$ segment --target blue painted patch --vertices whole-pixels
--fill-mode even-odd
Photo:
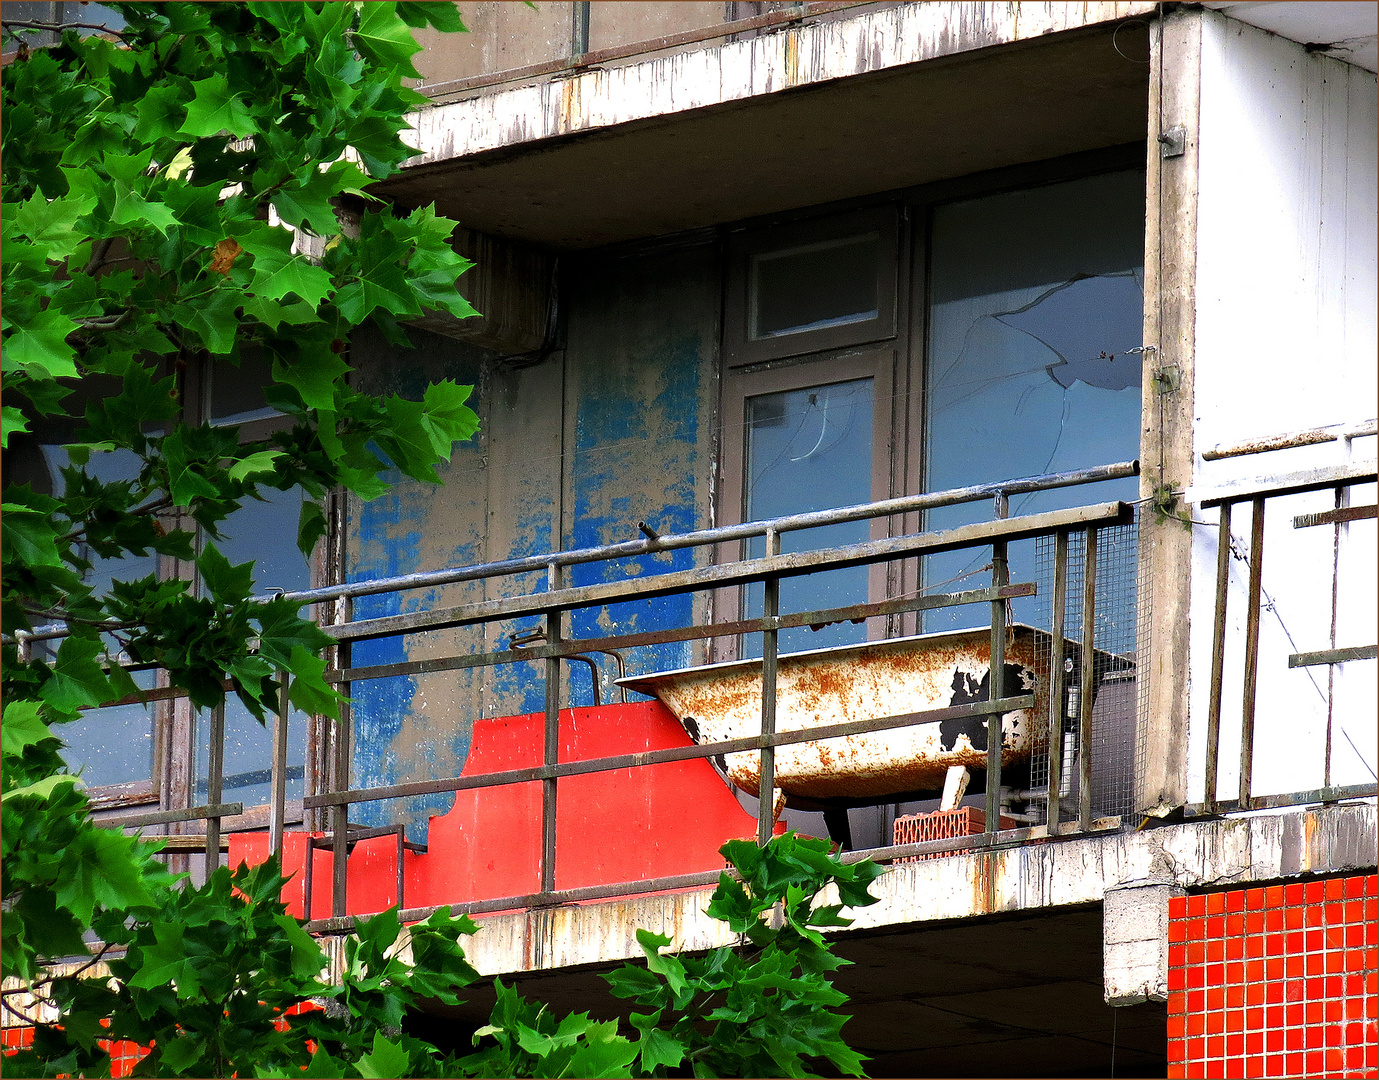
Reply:
[[[353,785],[359,787],[385,786],[416,778],[411,768],[401,769],[392,745],[411,710],[417,682],[410,675],[366,681],[352,687],[353,751]],[[424,512],[416,502],[405,498],[406,489],[396,489],[361,506],[356,534],[357,552],[348,576],[349,581],[371,580],[414,572],[419,565],[420,531],[402,529],[403,524],[418,523]],[[392,801],[355,804],[350,816],[363,825],[378,826],[402,820],[408,823],[411,837],[425,842],[430,814],[448,809],[451,796],[431,796],[403,801],[400,807]],[[353,667],[404,662],[408,658],[402,636],[354,643],[350,652]],[[401,593],[388,593],[355,598],[354,617],[359,620],[402,613]],[[394,473],[386,478],[396,484],[400,478]]]
[[[573,547],[596,546],[635,538],[637,520],[645,520],[662,533],[688,532],[698,525],[694,476],[698,439],[700,343],[697,333],[648,350],[647,365],[655,365],[661,388],[649,403],[627,394],[628,382],[612,365],[594,372],[578,404],[572,477],[574,508]],[[693,596],[682,595],[616,604],[571,614],[571,636],[587,637],[689,626],[693,621]],[[580,585],[664,573],[694,566],[694,553],[687,548],[659,557],[571,566],[570,583]],[[649,670],[687,665],[691,653],[689,643],[674,643],[637,650],[632,669]],[[660,476],[672,470],[674,475],[664,505],[649,506],[643,485],[647,476]],[[572,694],[588,693],[589,673],[578,669],[572,679]],[[647,413],[655,413],[663,423],[654,433],[647,429]]]

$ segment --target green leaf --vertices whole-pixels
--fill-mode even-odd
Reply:
[[[253,296],[243,300],[243,316],[256,319],[270,329],[277,331],[284,324],[291,326],[304,325],[323,321],[318,315],[314,307],[301,301],[284,304],[261,297]]]
[[[36,744],[46,739],[55,737],[39,716],[39,702],[21,700],[6,703],[3,712],[3,719],[0,723],[0,741],[3,745],[3,754],[18,756],[22,754],[25,747]]]
[[[398,19],[391,4],[364,4],[361,11],[359,25],[352,35],[355,47],[362,55],[396,74],[415,78],[420,76],[411,63],[411,57],[422,48],[416,42],[406,24]]]
[[[328,527],[322,507],[314,500],[303,500],[299,516],[297,545],[302,554],[309,558],[320,538],[326,534]]]
[[[149,88],[134,106],[138,120],[134,130],[135,137],[145,143],[153,143],[176,135],[185,115],[183,104],[184,93],[181,87],[175,84]]]
[[[293,254],[290,249],[293,241],[292,234],[286,229],[264,225],[235,237],[244,249],[254,257],[251,290],[262,298],[280,300],[292,293],[316,308],[333,290],[334,284],[329,273],[314,264],[303,254]]]
[[[176,1073],[184,1072],[201,1058],[206,1048],[204,1040],[184,1032],[180,1036],[159,1042],[158,1047],[160,1064]]]
[[[460,386],[449,380],[443,380],[429,385],[424,393],[422,421],[436,456],[448,459],[455,443],[468,440],[477,432],[479,425],[478,416],[465,404],[472,392],[473,386]]]
[[[360,1075],[371,1080],[375,1078],[399,1078],[409,1075],[410,1063],[410,1055],[395,1042],[387,1038],[380,1032],[375,1032],[371,1052],[361,1056],[357,1064]]]
[[[8,502],[0,505],[0,528],[6,560],[15,559],[30,566],[62,566],[62,560],[56,545],[58,531],[50,516],[32,510],[22,505]]]
[[[397,9],[399,17],[411,27],[423,27],[429,25],[442,32],[464,32],[466,29],[455,4],[448,2],[426,2],[426,0],[408,0],[399,3]]]
[[[306,182],[296,186],[286,186],[273,195],[272,204],[282,220],[295,227],[306,226],[318,235],[323,236],[338,232],[340,228],[334,207],[329,200],[340,192],[339,180],[340,174],[332,170],[323,172],[313,171]],[[352,166],[357,174],[358,166]]]
[[[252,590],[254,565],[252,561],[234,566],[219,551],[214,544],[208,541],[197,563],[202,581],[211,596],[221,603],[233,604],[249,598]]]
[[[62,640],[50,677],[39,690],[39,696],[56,711],[75,715],[83,706],[92,707],[102,705],[116,697],[109,680],[97,658],[104,654],[104,647],[98,639],[72,636]]]
[[[277,461],[284,457],[284,452],[276,450],[265,450],[252,453],[236,461],[228,468],[227,473],[232,480],[240,481],[255,476],[274,473]]]
[[[211,355],[224,356],[232,353],[239,328],[239,320],[236,315],[237,308],[245,299],[237,289],[221,287],[181,304],[174,315],[179,324],[196,332]]]
[[[232,92],[225,75],[213,74],[207,78],[190,84],[196,97],[188,104],[186,119],[178,130],[182,134],[194,137],[213,136],[227,131],[238,139],[258,131],[258,126],[237,92]]]
[[[668,936],[654,934],[639,928],[635,935],[647,958],[647,966],[649,970],[663,977],[674,994],[678,997],[686,989],[685,971],[683,963],[677,957],[662,955],[658,949],[671,945],[672,941]]]
[[[337,354],[322,350],[303,357],[292,364],[274,360],[272,371],[275,381],[287,384],[297,390],[306,407],[319,410],[334,410],[337,390],[344,386],[344,378],[349,369],[348,364]]]
[[[3,372],[23,371],[33,379],[47,379],[78,376],[78,372],[74,362],[75,349],[66,342],[66,337],[79,327],[76,321],[59,311],[50,308],[39,313],[22,325],[17,325],[3,344]]]
[[[292,651],[288,667],[293,676],[289,689],[289,701],[305,712],[335,716],[345,697],[324,681],[321,676],[326,666],[325,660],[314,655],[302,646],[295,646]]]
[[[79,788],[83,786],[79,778],[70,774],[53,774],[31,784],[8,790],[1,798],[5,801],[21,798],[34,798],[47,799],[59,788],[69,786]]]
[[[2,424],[0,428],[0,449],[7,449],[11,435],[25,433],[29,431],[27,420],[21,410],[9,405],[0,407],[0,413],[3,417]]]

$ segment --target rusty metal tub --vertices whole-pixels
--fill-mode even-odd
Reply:
[[[780,655],[777,682],[777,731],[796,731],[832,724],[933,710],[988,699],[991,631],[982,629],[939,633]],[[986,718],[982,716],[778,747],[775,762],[776,784],[791,805],[807,808],[941,789],[947,768],[959,765],[978,770],[986,769]],[[753,659],[617,679],[619,685],[661,699],[698,743],[753,736],[761,731],[762,660]],[[1043,743],[1048,721],[1050,634],[1019,624],[1007,628],[1005,696],[1035,695],[1035,707],[1003,716],[1002,767],[1029,761],[1034,745]],[[755,796],[760,784],[759,754],[750,751],[728,754],[724,763],[730,781]],[[1080,649],[1068,641],[1066,654],[1076,659]]]

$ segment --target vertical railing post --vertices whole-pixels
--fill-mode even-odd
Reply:
[[[1049,760],[1046,821],[1049,835],[1056,835],[1061,821],[1061,789],[1063,781],[1063,766],[1065,711],[1065,618],[1067,593],[1068,529],[1060,529],[1056,532],[1053,572],[1048,727]]]
[[[1331,788],[1332,758],[1336,664],[1328,664],[1328,670],[1326,738],[1325,736],[1323,788]],[[1333,526],[1333,567],[1331,585],[1331,613],[1329,633],[1329,649],[1337,649],[1337,631],[1339,587],[1339,559],[1342,522],[1337,520]],[[1349,504],[1349,489],[1344,485],[1334,488],[1334,509],[1339,510]]]
[[[1204,803],[1208,814],[1216,811],[1223,682],[1226,623],[1230,560],[1231,552],[1231,502],[1223,502],[1219,508],[1217,568],[1216,573],[1213,639],[1207,724]]]
[[[1264,531],[1265,498],[1262,494],[1253,498],[1253,510],[1249,562],[1249,587],[1247,601],[1244,684],[1240,757],[1239,792],[1240,808],[1244,810],[1251,796],[1253,751],[1258,665],[1258,656],[1262,587],[1262,562]]]
[[[1086,532],[1084,576],[1083,585],[1081,663],[1079,703],[1080,707],[1078,745],[1079,783],[1079,827],[1084,832],[1090,830],[1092,821],[1092,718],[1095,695],[1095,646],[1096,584],[1099,529],[1089,527]]]
[[[778,657],[778,631],[772,626],[763,631],[761,732],[764,737],[774,735],[776,728],[776,700]],[[775,759],[773,747],[765,746],[760,751],[760,774],[758,806],[758,843],[763,846],[770,841],[774,830]],[[771,576],[764,581],[763,618],[774,619],[779,615],[779,577]],[[765,553],[768,558],[780,553],[780,535],[774,528],[766,530]]]
[[[542,829],[541,892],[553,892],[556,887],[556,864],[557,780],[552,777],[542,780]],[[557,764],[559,753],[560,657],[552,656],[546,658],[544,666],[545,714],[543,741],[543,763],[547,766]],[[546,612],[546,640],[549,645],[559,644],[563,639],[562,612],[553,609]],[[548,591],[554,592],[562,587],[562,566],[552,561],[548,566]]]
[[[223,700],[211,710],[208,745],[207,792],[207,804],[213,806],[221,803],[223,792],[225,705]],[[218,817],[206,819],[205,875],[208,880],[220,864],[220,843],[221,823]]]
[[[348,804],[336,804],[331,812],[332,846],[332,913],[336,918],[345,915],[347,907],[348,871]],[[336,791],[349,789],[352,751],[352,724],[349,683],[340,683],[340,692],[347,697],[339,705],[339,719],[335,728],[333,781],[332,786]],[[352,621],[352,597],[342,597],[336,608],[336,624],[346,624]],[[338,663],[341,671],[347,670],[351,662],[351,643],[343,640],[337,647]],[[314,852],[308,847],[308,856],[314,858]],[[306,912],[307,919],[313,914]]]
[[[1000,798],[1004,714],[992,712],[987,715],[987,755],[985,808],[986,812],[985,832],[992,833],[999,831],[1001,802]],[[991,603],[991,627],[988,701],[995,701],[1005,696],[1004,680],[1006,643],[1006,600],[996,600]],[[995,540],[992,545],[992,586],[999,589],[1008,583],[1007,543]],[[995,496],[994,514],[998,520],[1009,516],[1008,497],[1002,492]]]
[[[279,669],[280,683],[278,709],[274,719],[271,767],[271,785],[269,831],[271,851],[281,860],[283,848],[289,712],[289,674],[286,669]]]

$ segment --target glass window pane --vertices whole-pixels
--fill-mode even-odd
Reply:
[[[224,360],[210,364],[210,387],[209,414],[211,422],[216,425],[237,424],[280,415],[277,410],[266,404],[264,387],[271,382],[271,362],[260,353],[245,349],[238,367]]]
[[[154,736],[153,705],[130,704],[86,711],[78,721],[54,727],[54,732],[64,743],[62,755],[71,772],[79,772],[88,789],[109,785],[151,780],[153,774]],[[152,671],[133,672],[132,677],[139,688],[148,689],[155,685],[156,673]]]
[[[745,512],[748,520],[759,520],[871,501],[873,382],[870,378],[752,397],[747,402],[746,489]],[[781,581],[781,612],[812,610],[863,602],[867,599],[868,568],[856,567]],[[869,538],[869,523],[858,521],[782,534],[781,551],[792,552],[862,542]],[[830,625],[815,633],[805,626],[780,633],[780,648],[785,652],[865,641],[865,624]],[[745,617],[757,617],[762,613],[763,587],[759,584],[745,589]],[[764,538],[754,538],[747,543],[750,558],[765,554]],[[748,655],[760,655],[759,636],[747,637]]]
[[[750,336],[755,339],[771,338],[875,319],[878,315],[878,282],[879,234],[875,233],[818,243],[752,256],[750,275]]]
[[[949,204],[935,210],[932,235],[926,487],[931,491],[1131,460],[1139,456],[1141,353],[1143,300],[1144,174],[1133,170]],[[1138,482],[1132,480],[1021,495],[1011,500],[1010,514],[1017,515],[1114,499],[1135,500]],[[989,561],[989,548],[926,558],[926,586],[972,587],[977,581],[960,578]],[[926,516],[931,530],[991,518],[991,505],[980,503],[934,510]],[[988,616],[974,607],[929,613],[926,629],[979,624]],[[1033,568],[1012,559],[1013,581],[1032,581]]]
[[[275,588],[290,592],[311,587],[310,564],[295,546],[302,494],[296,489],[284,492],[261,488],[262,500],[248,500],[220,527],[226,538],[215,543],[232,565],[255,561],[255,591],[260,594]],[[254,719],[236,697],[226,701],[223,800],[243,802],[246,807],[269,802],[272,753],[272,719],[266,728]],[[306,716],[293,708],[289,720],[287,791],[289,799],[301,799],[305,748]],[[209,715],[202,713],[197,720],[197,798],[205,797],[207,786]],[[311,608],[303,608],[303,617],[311,617]]]

